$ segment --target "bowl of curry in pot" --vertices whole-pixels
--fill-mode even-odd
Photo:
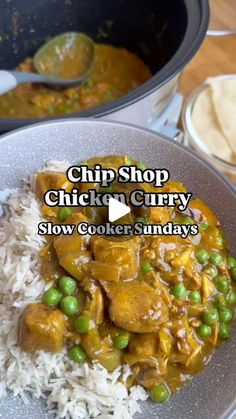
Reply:
[[[7,413],[9,402],[16,417],[19,409],[21,417],[31,418],[36,408],[36,417],[44,418],[47,412],[67,417],[95,417],[99,415],[110,415],[114,417],[159,417],[171,418],[228,417],[235,412],[235,399],[232,391],[236,368],[234,349],[235,330],[233,322],[236,302],[236,265],[234,245],[236,238],[235,220],[236,200],[235,191],[222,176],[189,150],[151,132],[134,127],[109,122],[81,120],[68,120],[40,124],[3,136],[0,142],[1,159],[0,198],[5,197],[0,233],[1,301],[1,374],[4,387],[23,399],[15,399],[10,391],[0,401],[3,417],[9,417]],[[51,235],[46,238],[40,237],[35,229],[38,223],[46,220],[54,223],[77,224],[82,221],[101,222],[104,216],[103,209],[73,207],[49,208],[42,199],[47,189],[63,189],[70,192],[72,186],[66,176],[67,167],[78,162],[89,167],[97,165],[117,171],[119,166],[136,164],[141,170],[148,168],[168,168],[171,178],[161,190],[150,184],[141,185],[149,191],[168,193],[190,191],[193,195],[187,210],[181,213],[177,208],[153,207],[148,212],[144,206],[130,213],[143,224],[164,224],[169,221],[183,225],[198,224],[199,234],[185,239],[175,236],[139,236],[116,241],[97,235]],[[127,184],[123,189],[127,195],[134,186]],[[86,190],[87,184],[76,184],[80,191]],[[23,404],[31,392],[30,405]],[[120,188],[115,184],[115,193]]]

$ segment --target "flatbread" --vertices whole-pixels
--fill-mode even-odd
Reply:
[[[236,78],[222,80],[211,78],[208,81],[212,91],[212,95],[213,103],[218,120],[222,131],[226,139],[231,150],[236,154]]]
[[[198,95],[193,108],[192,115],[192,119],[193,125],[198,135],[213,154],[226,161],[231,162],[233,161],[233,154],[224,135],[221,129],[214,107],[212,95],[212,90],[210,86]]]

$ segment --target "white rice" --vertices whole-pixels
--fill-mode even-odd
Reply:
[[[130,375],[129,366],[119,367],[112,373],[107,372],[102,366],[96,363],[92,365],[86,364],[79,366],[68,359],[65,349],[59,353],[51,354],[40,351],[33,354],[24,353],[17,344],[18,319],[24,307],[31,302],[40,301],[45,288],[45,281],[40,277],[39,264],[39,252],[43,245],[45,239],[37,234],[38,223],[42,221],[39,204],[29,186],[25,184],[21,190],[15,193],[8,199],[4,217],[1,222],[0,229],[0,397],[4,397],[8,388],[16,395],[20,395],[26,404],[29,399],[26,394],[30,392],[35,398],[44,398],[49,411],[59,418],[115,418],[124,419],[132,418],[136,412],[140,412],[138,401],[147,400],[147,394],[141,386],[135,386],[128,390],[122,382]],[[60,168],[64,167],[62,162]]]

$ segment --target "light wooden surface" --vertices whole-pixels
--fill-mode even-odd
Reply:
[[[208,77],[223,74],[227,74],[236,73],[236,33],[235,35],[219,37],[207,37],[203,43],[199,51],[185,69],[182,74],[180,86],[180,92],[186,97],[200,84]],[[212,13],[211,18],[211,27],[215,29],[236,29],[236,0],[211,0]]]
[[[209,0],[211,11],[210,29],[236,29],[236,0]]]

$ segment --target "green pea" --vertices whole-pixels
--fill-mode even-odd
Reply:
[[[78,91],[74,91],[71,96],[71,100],[74,101],[78,100],[79,98],[79,92]]]
[[[58,109],[59,111],[64,113],[66,111],[67,105],[64,103],[60,105],[59,104]]]
[[[60,208],[58,212],[58,216],[60,220],[61,221],[65,221],[67,218],[68,217],[72,214],[72,210],[70,208],[66,207],[61,207],[63,208]]]
[[[46,111],[48,115],[52,115],[54,113],[54,109],[52,107],[48,107],[46,110]]]
[[[187,225],[191,225],[195,223],[194,222],[192,218],[188,217],[186,217],[182,218],[179,222],[179,224]]]
[[[218,268],[217,270],[216,266],[210,265],[212,266],[208,266],[204,271],[208,277],[212,279],[215,278],[218,274]]]
[[[13,95],[13,91],[9,91],[5,93],[5,96],[10,97],[14,96]]]
[[[75,280],[75,279],[72,278],[67,276],[63,276],[59,281],[59,286],[63,294],[68,295],[73,295],[75,292],[77,288],[77,284]]]
[[[166,386],[162,384],[158,384],[153,386],[150,391],[150,396],[153,402],[160,403],[166,402],[169,397],[169,392],[166,387]]]
[[[74,346],[69,349],[68,352],[70,359],[79,364],[85,362],[86,358],[86,355],[84,351],[80,345],[76,345],[78,346]]]
[[[87,161],[85,160],[81,161],[80,160],[77,164],[77,166],[83,166],[87,165]]]
[[[93,80],[88,78],[88,79],[84,81],[83,86],[87,88],[88,86],[88,88],[92,88],[94,85],[94,84]]]
[[[206,250],[202,249],[198,251],[197,251],[196,255],[196,259],[197,259],[199,263],[203,265],[208,262],[209,258],[210,257],[208,252]]]
[[[213,251],[210,255],[210,262],[215,266],[220,266],[222,264],[223,260],[223,258],[220,253],[214,252]]]
[[[114,190],[113,186],[110,186],[106,188],[106,193],[113,193],[114,191]]]
[[[219,328],[219,330],[218,335],[221,340],[226,340],[230,338],[230,328],[227,324],[223,323],[220,323]]]
[[[60,301],[62,297],[62,295],[60,291],[57,288],[51,287],[44,293],[43,299],[43,303],[49,306],[56,306]]]
[[[187,291],[184,285],[184,284],[181,283],[173,286],[172,286],[170,290],[172,295],[177,299],[185,299],[186,295],[187,295]]]
[[[226,295],[229,290],[229,284],[227,278],[224,276],[217,276],[215,280],[215,285],[218,291]]]
[[[149,262],[145,261],[147,262],[143,262],[141,266],[141,270],[144,275],[145,275],[153,271],[154,271],[154,269]]]
[[[108,102],[114,100],[114,93],[112,88],[109,90],[105,91],[102,95],[102,97],[103,101]]]
[[[135,220],[136,223],[148,224],[148,219],[144,217],[137,217]]]
[[[214,305],[215,303],[216,308],[220,310],[221,309],[225,308],[226,306],[226,301],[224,296],[222,295],[217,295],[215,298]]]
[[[231,277],[234,282],[236,282],[236,267],[235,267],[231,269]]]
[[[226,323],[232,320],[233,319],[233,315],[232,311],[228,308],[225,308],[221,310],[217,313],[219,313],[219,317],[220,321]]]
[[[208,226],[206,223],[201,223],[199,226],[199,230],[202,231],[203,231],[207,230]]]
[[[129,342],[130,336],[129,332],[124,331],[120,331],[118,335],[119,336],[116,336],[114,340],[114,344],[117,349],[124,349],[128,346]]]
[[[125,156],[125,160],[124,164],[128,166],[132,165],[132,160],[127,156]]]
[[[202,315],[203,323],[204,323],[209,326],[210,326],[216,323],[219,319],[218,313],[216,309],[212,308],[212,309],[205,310]]]
[[[60,304],[61,309],[65,315],[66,315],[69,317],[73,316],[77,311],[79,307],[79,304],[77,298],[73,296],[67,296],[63,298],[62,297]]]
[[[82,334],[87,332],[89,328],[89,321],[88,317],[82,314],[81,315],[77,317],[74,324],[76,332]]]
[[[205,324],[201,324],[198,329],[198,332],[201,337],[206,337],[211,335],[212,331],[210,326]]]
[[[201,301],[201,295],[199,291],[191,291],[189,294],[189,301],[192,303],[200,303]]]
[[[137,168],[141,170],[146,170],[146,167],[143,163],[139,162],[137,164]]]
[[[232,269],[232,268],[236,267],[236,259],[233,257],[229,256],[227,259],[227,265],[228,269]]]
[[[228,304],[232,305],[236,304],[236,293],[235,293],[232,291],[230,291],[227,295],[226,300],[228,303]]]

